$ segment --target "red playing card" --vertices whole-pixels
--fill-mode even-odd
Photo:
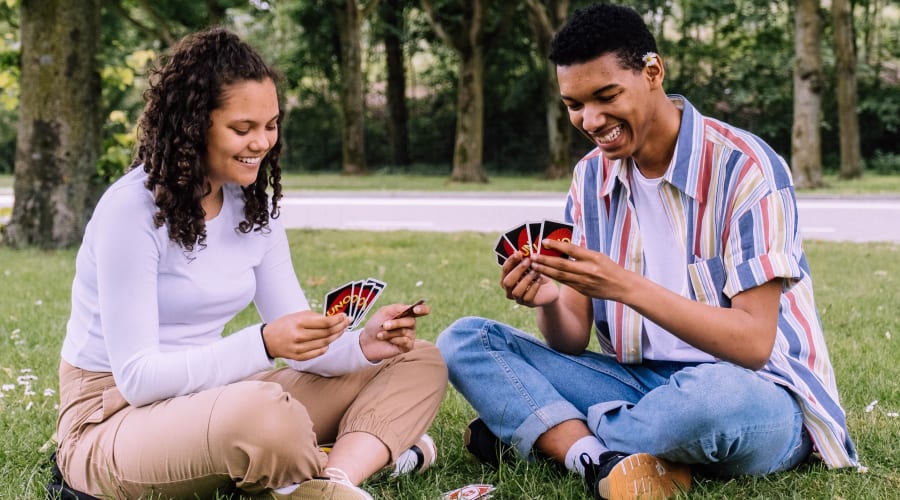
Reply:
[[[571,242],[573,230],[573,226],[567,223],[549,220],[545,220],[542,225],[540,236],[540,241],[546,239],[567,242]],[[539,254],[567,258],[569,256],[557,251],[545,248],[541,245],[538,249]]]
[[[342,313],[348,314],[348,309],[352,300],[353,282],[349,282],[330,291],[326,294],[324,306],[324,315],[330,316]]]
[[[505,235],[501,235],[495,247],[495,252],[497,256],[498,260],[498,264],[503,265],[510,255],[515,252],[516,249],[512,243],[507,239]]]
[[[505,233],[506,238],[514,245],[517,251],[521,251],[526,257],[531,254],[533,247],[529,232],[528,223],[525,223]]]

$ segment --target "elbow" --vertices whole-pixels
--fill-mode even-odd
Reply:
[[[747,343],[751,347],[742,353],[741,359],[736,360],[737,364],[754,371],[762,369],[770,360],[774,346],[774,339],[775,335],[773,334],[770,339],[757,343]]]

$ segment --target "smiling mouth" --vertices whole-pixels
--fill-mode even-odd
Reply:
[[[236,157],[237,161],[246,165],[251,166],[255,166],[259,164],[261,160],[261,157]]]
[[[614,141],[619,138],[623,131],[624,125],[620,123],[607,133],[603,135],[593,135],[597,142],[602,145],[610,143]]]

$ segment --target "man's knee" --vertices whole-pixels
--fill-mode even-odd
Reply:
[[[444,358],[449,363],[461,349],[468,343],[477,341],[480,337],[479,333],[484,330],[486,325],[490,320],[484,318],[471,316],[461,318],[457,320],[445,329],[438,337],[436,344]]]

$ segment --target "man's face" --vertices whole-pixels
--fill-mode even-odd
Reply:
[[[648,138],[648,132],[653,126],[653,101],[650,94],[654,83],[648,76],[648,69],[638,72],[621,66],[615,53],[608,53],[585,63],[557,67],[557,74],[562,100],[567,107],[571,123],[586,135],[598,146],[606,157],[612,159],[623,159],[636,155]]]

